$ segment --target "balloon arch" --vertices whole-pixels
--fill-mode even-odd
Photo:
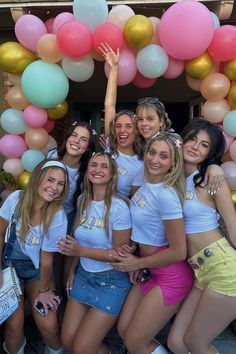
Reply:
[[[106,0],[73,0],[73,12],[64,12],[44,22],[36,16],[29,14],[23,15],[15,22],[15,33],[18,41],[4,42],[0,47],[0,69],[8,73],[8,78],[14,86],[7,92],[6,99],[10,107],[1,114],[0,123],[6,133],[0,140],[0,152],[6,159],[2,169],[18,178],[19,185],[26,184],[21,182],[26,181],[34,167],[44,158],[48,150],[56,146],[56,142],[50,134],[55,124],[55,120],[65,116],[69,107],[66,100],[69,89],[69,80],[82,83],[92,77],[96,61],[104,61],[98,50],[101,42],[106,42],[115,50],[120,49],[118,85],[123,86],[132,83],[140,89],[150,87],[155,84],[157,78],[162,76],[168,80],[175,79],[185,71],[187,83],[191,89],[199,91],[205,99],[202,109],[203,118],[213,123],[221,125],[226,139],[229,160],[222,165],[231,189],[236,190],[236,27],[229,25],[221,25],[217,16],[201,3],[193,0],[180,1],[169,7],[160,18],[135,14],[131,7],[124,5],[114,6],[109,12]],[[109,76],[109,69],[105,63],[104,68],[104,75]]]

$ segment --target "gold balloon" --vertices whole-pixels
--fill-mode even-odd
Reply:
[[[152,23],[146,16],[142,15],[135,15],[131,17],[130,17],[125,24],[124,29],[124,36],[126,40],[129,45],[130,46],[134,48],[142,48],[151,42],[153,35],[153,27]]]
[[[48,117],[55,120],[63,118],[67,113],[68,111],[68,105],[67,101],[63,101],[63,102],[59,104],[53,108],[49,109],[47,109]]]
[[[21,189],[25,189],[28,184],[28,183],[31,173],[27,171],[23,171],[18,177],[17,181],[19,186]]]
[[[236,190],[231,190],[231,196],[235,207],[236,209]]]
[[[211,71],[213,66],[213,61],[209,54],[206,52],[196,58],[186,61],[185,66],[185,70],[186,72],[191,78],[196,79],[202,79],[206,77]]]
[[[236,80],[236,58],[234,58],[234,59],[230,61],[225,63],[224,66],[224,74],[231,80]]]
[[[227,98],[229,102],[233,109],[234,108],[236,107],[236,84],[235,84],[233,85],[232,85],[228,93],[228,94]]]
[[[33,53],[29,50],[23,47],[20,43],[11,41],[9,42],[3,43],[0,47],[0,69],[9,73],[13,74],[17,74],[23,72],[26,67],[32,62],[36,60],[37,58],[34,53]]]

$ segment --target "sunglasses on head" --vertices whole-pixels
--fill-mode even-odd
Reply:
[[[137,100],[137,104],[139,105],[147,103],[150,104],[157,104],[155,103],[160,102],[158,98],[156,97],[143,97],[145,98],[141,98]]]

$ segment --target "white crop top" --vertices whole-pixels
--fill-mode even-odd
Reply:
[[[186,188],[185,199],[183,208],[185,228],[186,234],[191,234],[204,232],[216,229],[219,225],[218,221],[220,217],[218,213],[215,209],[210,207],[199,200],[196,193],[195,188],[194,179],[193,181],[194,176],[199,172],[195,171],[194,173],[187,177],[186,182]]]

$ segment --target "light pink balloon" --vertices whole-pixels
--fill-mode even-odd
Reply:
[[[8,159],[4,162],[3,167],[4,171],[10,173],[14,176],[19,176],[24,170],[23,165],[22,167],[21,160],[19,159]]]
[[[55,139],[50,135],[49,134],[49,139],[48,143],[41,151],[46,154],[51,150],[57,148],[57,143]]]
[[[27,150],[27,146],[23,138],[17,135],[9,134],[7,134],[0,139],[0,148],[1,154],[5,156],[7,158],[16,158],[21,157],[22,154]]]
[[[134,80],[137,70],[136,64],[136,60],[135,56],[132,52],[132,51],[128,49],[125,49],[120,52],[120,56],[118,66],[119,67],[118,74],[118,86],[123,86],[128,84]],[[108,77],[109,76],[110,68],[109,66],[106,62],[104,67],[106,76]]]
[[[230,189],[236,189],[236,163],[232,161],[226,161],[228,162],[224,162],[221,166],[224,172],[225,177],[229,185]]]
[[[131,17],[135,15],[134,11],[128,6],[126,5],[116,5],[118,6],[113,6],[108,15],[107,22],[112,23],[123,29],[124,26],[126,21]]]
[[[224,117],[227,113],[231,111],[231,108],[227,100],[223,99],[215,102],[209,101],[207,101],[205,102],[202,107],[202,116],[207,120],[212,123],[219,123],[223,121]]]
[[[74,21],[75,19],[73,14],[69,12],[63,12],[61,13],[55,17],[53,24],[53,33],[56,34],[59,28],[64,24],[71,21]]]
[[[141,88],[147,88],[151,87],[156,83],[157,79],[158,78],[153,78],[155,79],[144,77],[138,70],[136,74],[136,75],[133,81],[132,82],[136,87]]]
[[[186,75],[186,81],[188,85],[191,89],[195,91],[200,92],[200,88],[202,80],[194,79],[192,78],[188,75]]]
[[[185,1],[181,1],[169,7],[164,13],[161,19],[159,30],[159,34],[161,43],[166,52],[173,57],[182,60],[187,60],[195,58],[199,56],[206,51],[213,38],[214,32],[214,22],[210,12],[206,6],[196,1],[186,0]]]
[[[44,124],[46,124],[48,117],[47,112],[46,110],[33,105],[28,105],[30,106],[27,106],[23,113],[23,118],[29,127],[35,128],[39,128],[44,126]]]
[[[236,140],[234,140],[231,144],[229,150],[229,152],[231,157],[234,161],[235,163],[236,161]]]
[[[226,153],[229,149],[231,145],[234,140],[234,137],[230,135],[225,131],[224,132],[223,125],[224,124],[219,124],[219,123],[215,125],[219,126],[222,130],[222,132],[224,136],[226,145],[225,147],[225,151]]]
[[[36,52],[36,48],[37,44],[38,41],[41,36],[47,33],[47,29],[45,25],[41,20],[41,19],[36,16],[28,14],[20,17],[17,21],[15,25],[15,33],[18,40],[23,46],[32,51]]]
[[[151,43],[160,45],[159,30],[160,22],[161,20],[159,18],[155,17],[151,17],[147,18],[151,21],[153,28],[153,36],[151,42],[148,44],[152,44]]]
[[[48,33],[53,33],[53,25],[55,18],[49,18],[49,19],[45,21],[45,25]]]
[[[166,71],[163,76],[164,78],[168,79],[172,79],[176,78],[181,75],[184,70],[184,61],[173,58],[169,56],[169,62],[168,67]]]

